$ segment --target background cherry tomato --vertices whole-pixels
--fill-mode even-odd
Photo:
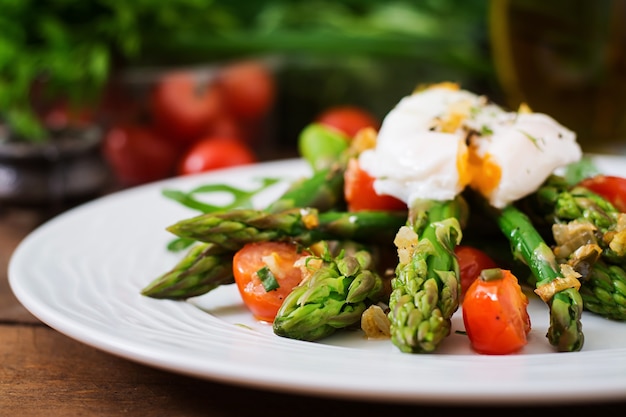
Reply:
[[[455,254],[459,263],[461,284],[461,295],[463,297],[470,285],[479,277],[482,270],[497,267],[496,263],[482,250],[470,246],[458,245],[455,249]]]
[[[260,242],[248,244],[238,251],[233,258],[233,272],[238,289],[245,304],[257,319],[269,322],[273,321],[284,299],[301,281],[302,277],[300,268],[293,265],[295,261],[309,254],[299,250],[297,245],[285,242]],[[262,267],[269,267],[279,285],[275,290],[266,291],[257,273]],[[269,258],[271,262],[267,263]]]
[[[155,122],[173,141],[185,144],[192,142],[202,135],[215,117],[219,109],[221,101],[219,90],[210,84],[203,85],[194,79],[191,73],[185,72],[172,72],[160,79],[154,90],[152,100],[152,109]]]
[[[329,108],[316,117],[317,122],[336,129],[343,132],[351,138],[362,128],[371,127],[377,130],[380,126],[379,120],[366,110],[356,106],[338,106]]]
[[[275,98],[275,86],[273,77],[268,68],[261,63],[250,61],[242,61],[222,68],[215,83],[220,91],[227,109],[235,118],[248,121],[260,119],[270,111]]]
[[[247,164],[256,162],[257,158],[252,149],[245,143],[237,138],[227,137],[206,137],[193,144],[185,153],[181,159],[178,168],[178,175],[185,175],[208,171],[215,169]]]
[[[361,168],[357,159],[353,158],[349,160],[347,168],[344,175],[344,195],[349,211],[374,210],[403,210],[407,209],[406,203],[391,196],[377,194],[373,187],[374,178]]]
[[[484,280],[482,275],[471,284],[466,293],[462,307],[463,319],[466,331],[474,350],[483,354],[507,354],[516,352],[527,344],[527,336],[531,327],[530,319],[527,311],[528,299],[521,289],[516,277],[509,270],[500,270],[502,273],[499,279]]]
[[[125,186],[135,185],[165,178],[173,174],[179,153],[178,148],[150,128],[137,125],[120,125],[109,130],[103,139],[103,154],[121,184]]]
[[[626,212],[626,178],[606,175],[598,175],[584,180],[578,185],[580,185],[603,197],[612,203],[616,208],[622,212]]]

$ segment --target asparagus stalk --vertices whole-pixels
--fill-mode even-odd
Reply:
[[[580,291],[583,301],[583,308],[587,310],[611,319],[626,320],[626,272],[624,268],[625,255],[623,245],[619,242],[626,239],[623,222],[625,214],[621,213],[609,202],[602,197],[582,187],[569,187],[562,178],[553,176],[531,198],[531,205],[526,203],[525,208],[534,208],[536,213],[553,222],[551,230],[555,245],[553,249],[558,262],[570,264],[581,276],[581,286]]]
[[[392,341],[401,351],[411,353],[426,353],[433,352],[450,332],[452,315],[458,309],[460,289],[459,265],[453,251],[462,238],[461,223],[468,211],[464,200],[459,196],[454,200],[442,202],[427,200],[418,200],[411,205],[407,222],[399,231],[394,242],[398,247],[399,262],[396,268],[396,276],[392,280],[392,290],[389,303]]]
[[[623,321],[626,320],[626,273],[622,267],[618,265],[610,265],[601,260],[595,263],[587,280],[583,281],[581,285],[580,292],[583,302],[584,309],[610,319]]]
[[[583,187],[570,187],[563,177],[553,175],[535,192],[521,202],[520,207],[536,221],[539,227],[549,227],[553,233],[554,225],[568,224],[572,222],[590,224],[594,229],[594,233],[598,236],[594,240],[602,250],[602,256],[606,261],[616,264],[626,264],[626,231],[622,230],[626,222],[624,214],[619,212],[609,201]]]
[[[494,210],[496,220],[500,229],[510,242],[514,256],[524,261],[529,267],[537,279],[535,290],[549,307],[550,311],[550,324],[547,335],[550,344],[556,347],[558,351],[580,351],[584,343],[581,320],[583,301],[578,290],[580,283],[574,275],[574,271],[560,267],[554,256],[553,252],[533,225],[528,216],[514,206],[510,205],[501,210]]]
[[[270,213],[275,213],[302,207],[308,207],[315,208],[322,212],[334,209],[340,209],[344,207],[343,194],[345,164],[338,161],[308,177],[296,181],[287,189],[283,195],[269,205],[265,210]]]
[[[192,218],[182,220],[167,228],[167,230],[180,237],[218,245],[226,250],[236,251],[247,243],[263,241],[282,240],[292,240],[306,246],[322,240],[351,240],[363,243],[372,242],[391,241],[395,232],[406,220],[406,212],[367,211],[357,212],[330,212],[320,213],[315,209],[299,208],[276,213],[269,213],[263,210],[245,209],[232,210],[224,212],[203,214]]]
[[[324,164],[317,166],[314,174],[295,182],[276,200],[266,207],[265,212],[270,213],[284,212],[302,207],[309,207],[323,212],[329,210],[343,207],[343,195],[344,173],[347,159],[347,146],[341,149],[345,154],[339,152],[335,135],[324,133],[324,128],[320,126],[312,133],[317,133],[319,137],[313,137],[309,131],[308,141],[317,140],[317,149],[309,154],[313,159],[315,151],[324,154]],[[221,285],[233,283],[232,271],[228,273],[229,268],[232,268],[232,257],[237,244],[227,250],[224,246],[199,244],[191,247],[183,259],[171,270],[158,277],[142,290],[143,295],[158,298],[183,299],[204,294]],[[336,152],[335,159],[331,159],[331,151]]]
[[[304,281],[286,297],[273,323],[274,333],[280,336],[300,340],[315,341],[331,335],[338,329],[348,327],[360,322],[362,313],[371,305],[380,299],[383,288],[382,279],[374,269],[371,255],[368,251],[360,250],[353,255],[346,255],[344,251],[334,258],[327,253],[319,257],[309,257],[303,267]]]
[[[311,207],[323,212],[333,209],[342,209],[345,204],[343,197],[344,175],[348,160],[354,151],[349,148],[348,141],[339,133],[320,124],[312,124],[303,129],[299,137],[298,145],[302,156],[309,164],[313,170],[313,174],[296,182],[277,200],[267,207],[266,211],[274,213],[301,207]]]
[[[155,279],[141,291],[141,294],[152,298],[182,300],[207,293],[221,285],[234,283],[232,267],[232,252],[223,250],[214,244],[200,243],[191,247],[183,258],[170,270]]]

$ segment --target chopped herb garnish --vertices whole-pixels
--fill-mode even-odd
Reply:
[[[261,185],[254,189],[250,190],[245,190],[224,184],[213,184],[203,185],[186,192],[175,190],[166,189],[162,191],[163,196],[178,202],[187,207],[205,213],[236,208],[250,208],[252,204],[251,198],[258,193],[272,185],[276,184],[280,180],[275,178],[261,178]],[[225,193],[230,194],[232,198],[229,203],[221,205],[208,204],[199,200],[197,197],[201,194],[209,194],[212,193]]]
[[[600,171],[589,156],[585,156],[580,160],[569,165],[565,168],[564,177],[569,185],[574,185],[585,179],[599,174]]]
[[[480,134],[484,136],[487,135],[491,135],[493,134],[493,130],[489,127],[486,125],[482,125],[481,127]]]
[[[264,288],[267,292],[278,289],[279,285],[275,277],[268,267],[264,265],[264,267],[258,270],[257,274]]]
[[[541,149],[539,145],[539,139],[538,139],[535,137],[524,131],[520,130],[519,130],[522,134],[528,138],[537,148],[537,149]]]

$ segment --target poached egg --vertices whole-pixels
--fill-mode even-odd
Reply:
[[[478,191],[496,208],[501,208],[535,191],[555,169],[580,160],[582,153],[574,132],[561,125],[548,115],[533,112],[522,107],[518,112],[508,112],[479,95],[460,89],[456,83],[440,83],[416,92],[402,99],[384,118],[374,148],[363,151],[359,157],[360,166],[375,179],[374,186],[376,193],[394,196],[409,204],[417,199],[451,200],[468,186]]]

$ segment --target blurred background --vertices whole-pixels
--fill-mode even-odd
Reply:
[[[546,112],[577,133],[580,143],[587,152],[625,153],[626,124],[623,117],[626,100],[626,0],[502,0],[482,1],[450,0],[390,1],[358,0],[91,0],[0,0],[0,205],[64,205],[115,190],[178,175],[185,175],[232,165],[297,156],[297,139],[301,130],[312,121],[324,121],[346,130],[365,124],[377,125],[396,102],[422,84],[451,80],[512,110],[525,101],[535,111]]]

